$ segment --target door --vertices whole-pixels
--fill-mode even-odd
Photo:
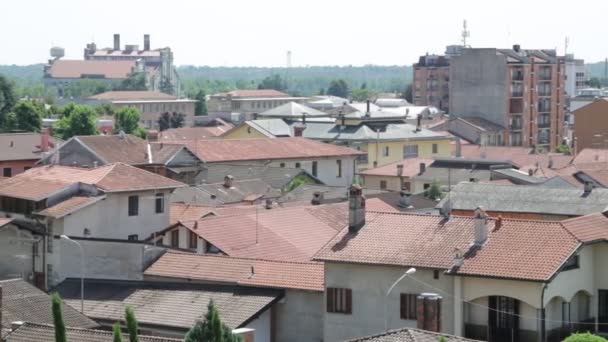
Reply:
[[[514,342],[518,341],[519,319],[519,301],[511,297],[497,296],[489,296],[488,322],[489,336],[487,341],[496,342]]]
[[[608,331],[608,290],[604,290],[600,289],[598,292],[598,301],[599,299],[598,308],[598,316],[599,330],[604,332]]]

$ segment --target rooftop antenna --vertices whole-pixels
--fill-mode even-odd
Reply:
[[[463,47],[467,47],[467,38],[470,37],[470,32],[467,28],[467,21],[466,18],[463,22],[463,29],[461,34]]]

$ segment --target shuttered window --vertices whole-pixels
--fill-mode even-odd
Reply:
[[[352,290],[344,288],[327,288],[327,313],[333,313],[352,314]]]
[[[417,320],[416,313],[416,302],[417,294],[411,294],[401,293],[400,298],[400,318],[407,320]]]

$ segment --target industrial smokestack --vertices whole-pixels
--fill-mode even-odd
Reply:
[[[149,51],[150,49],[150,35],[148,34],[144,34],[144,42],[143,47],[144,45],[144,51]]]
[[[120,34],[114,34],[113,39],[114,37],[114,42],[113,49],[116,50],[120,50]]]

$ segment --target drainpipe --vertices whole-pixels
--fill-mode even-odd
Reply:
[[[546,324],[545,320],[546,316],[544,302],[544,297],[545,291],[548,286],[548,283],[544,283],[542,288],[541,295],[541,308],[540,317],[541,321],[540,330],[540,342],[545,342],[546,340]]]

